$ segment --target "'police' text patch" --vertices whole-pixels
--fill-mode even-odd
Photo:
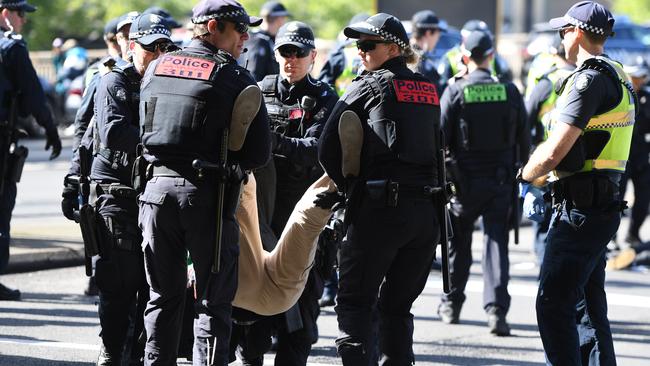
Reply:
[[[410,80],[403,80],[395,79],[393,82],[398,102],[403,103],[414,103],[435,105],[439,105],[439,98],[435,86],[430,82]]]
[[[203,80],[209,80],[210,76],[216,65],[216,62],[200,58],[178,55],[167,55],[162,57],[155,70],[155,75],[162,76],[167,76],[181,78]]]
[[[499,102],[507,101],[506,85],[502,84],[493,83],[495,84],[481,84],[467,85],[463,90],[465,103],[476,103]]]

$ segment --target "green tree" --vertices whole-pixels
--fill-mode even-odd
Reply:
[[[24,33],[30,48],[34,50],[50,49],[52,40],[57,37],[67,38],[71,37],[94,39],[101,38],[104,25],[106,21],[132,10],[141,11],[150,6],[155,5],[163,7],[179,20],[186,19],[191,15],[191,9],[199,1],[195,0],[135,0],[109,1],[102,0],[29,0],[38,7],[37,12],[30,14]],[[361,12],[372,13],[375,0],[359,0],[355,1],[343,0],[281,0],[293,15],[293,19],[303,21],[311,25],[319,38],[334,39],[338,33],[347,23],[354,14]],[[243,0],[242,3],[250,14],[254,15],[259,13],[259,9],[265,0]]]
[[[615,13],[619,14],[623,14],[629,16],[634,22],[643,23],[647,23],[650,19],[650,0],[614,0],[612,8]]]

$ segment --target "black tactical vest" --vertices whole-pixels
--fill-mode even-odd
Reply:
[[[481,152],[499,151],[513,148],[516,142],[517,120],[517,113],[508,98],[507,85],[496,81],[488,81],[472,83],[462,80],[457,83],[461,93],[461,105],[460,120],[458,124],[456,133],[457,139],[457,145],[462,151]]]
[[[303,110],[299,104],[287,105],[282,103],[278,97],[277,86],[279,75],[267,75],[259,84],[263,95],[271,128],[275,132],[279,133],[288,137],[294,137],[298,138],[302,136],[299,130],[301,122],[306,123],[309,119],[307,115],[303,120],[303,115],[308,112]]]
[[[0,33],[0,58],[0,121],[4,121],[8,118],[10,106],[13,87],[9,79],[9,74],[7,62],[7,56],[10,49],[21,41],[4,36]]]
[[[214,55],[199,55],[182,51],[177,51],[162,56],[149,66],[150,79],[146,78],[141,94],[140,119],[142,141],[148,151],[159,157],[165,162],[191,163],[192,159],[198,158],[217,162],[222,131],[230,125],[232,103],[236,95],[232,96],[231,100],[218,100],[214,83],[224,65],[235,61],[220,52]]]
[[[374,133],[366,143],[375,157],[392,153],[398,160],[406,163],[422,165],[430,165],[435,163],[437,147],[436,143],[440,120],[439,98],[435,86],[420,74],[403,75],[396,75],[388,69],[369,73],[366,77],[375,94],[380,96],[381,102],[369,112],[369,125]]]

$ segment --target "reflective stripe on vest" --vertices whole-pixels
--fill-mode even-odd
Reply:
[[[624,172],[628,160],[635,117],[635,103],[633,94],[623,85],[625,81],[629,81],[621,66],[607,58],[599,57],[615,69],[621,86],[623,96],[617,106],[611,110],[602,114],[594,116],[590,119],[580,138],[591,131],[605,131],[611,135],[596,159],[586,160],[580,170],[575,172],[555,171],[551,172],[551,180],[561,179],[579,172],[587,172],[597,170],[604,170],[620,172]],[[561,104],[573,86],[577,74],[573,74],[567,82],[562,93],[558,98],[558,103]],[[552,116],[551,127],[557,119]],[[553,114],[560,111],[554,109]]]

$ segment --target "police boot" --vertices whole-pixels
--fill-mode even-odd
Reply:
[[[491,306],[487,309],[488,319],[488,326],[490,333],[499,336],[510,336],[510,328],[506,320],[505,311],[501,307],[495,306]]]
[[[85,296],[95,296],[99,295],[99,290],[97,286],[96,281],[94,276],[91,276],[88,281],[87,287],[84,291]]]
[[[16,301],[20,300],[21,296],[21,294],[19,290],[15,289],[11,289],[0,283],[0,301]]]
[[[459,324],[459,317],[462,305],[455,304],[449,301],[445,301],[440,303],[437,312],[441,319],[441,321],[447,324]]]
[[[340,117],[338,129],[340,142],[342,153],[342,173],[345,178],[358,176],[360,168],[360,156],[363,143],[363,129],[359,118],[357,114],[351,111],[344,111]]]

